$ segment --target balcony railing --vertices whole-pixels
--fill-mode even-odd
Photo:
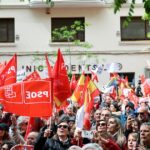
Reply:
[[[95,7],[102,6],[106,4],[111,4],[115,1],[113,0],[52,0],[52,1],[54,5],[54,7]],[[48,0],[0,0],[0,4],[1,8],[3,6],[19,6],[36,7],[48,7],[50,6],[50,2],[49,4]],[[131,3],[132,0],[125,0],[125,4]],[[142,0],[136,0],[136,3],[141,3],[144,1]]]

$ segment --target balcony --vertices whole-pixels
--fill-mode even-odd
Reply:
[[[102,6],[106,3],[105,1],[107,0],[52,0],[52,1],[54,5],[54,7],[97,7]],[[48,0],[0,0],[0,7],[17,7],[15,6],[22,7],[20,6],[29,7],[41,8],[48,7],[51,5],[46,1]]]

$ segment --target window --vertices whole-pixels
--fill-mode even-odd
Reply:
[[[118,74],[120,77],[125,79],[126,76],[128,79],[128,81],[130,85],[135,85],[135,73],[133,72],[122,72],[124,73],[119,72]]]
[[[51,21],[51,28],[52,32],[50,33],[52,33],[51,38],[52,36],[52,42],[71,42],[75,40],[81,40],[79,41],[84,42],[85,40],[85,31],[84,24],[85,20],[82,16],[82,18],[52,18]],[[75,34],[74,33],[73,38],[71,38],[68,40],[69,39],[63,36],[67,33],[61,30],[60,29],[60,28],[65,27],[67,28],[67,31],[72,31],[74,30],[70,27],[77,21],[80,22],[82,27],[83,27],[83,30],[79,31]],[[59,30],[59,34],[58,31],[55,35],[58,35],[57,38],[54,35],[54,31],[57,29]]]
[[[147,37],[147,35],[150,31],[150,26],[148,22],[148,21],[141,20],[143,19],[140,17],[133,17],[132,20],[127,27],[123,27],[125,26],[123,25],[126,18],[127,17],[121,17],[121,41],[130,41],[137,40],[135,41],[142,40],[150,40],[150,38]]]
[[[0,42],[6,42],[6,43],[10,42],[14,42],[14,18],[0,18]]]
[[[145,68],[145,76],[146,78],[150,78],[150,68]]]

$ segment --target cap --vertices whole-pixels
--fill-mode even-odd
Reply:
[[[125,107],[125,109],[128,105],[131,109],[134,109],[134,104],[133,103],[129,101]]]
[[[9,130],[9,126],[8,125],[4,123],[0,123],[0,130],[4,130],[8,132]]]

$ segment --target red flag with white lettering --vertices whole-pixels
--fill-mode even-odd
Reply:
[[[16,79],[17,69],[17,55],[15,54],[6,65],[2,71],[1,70],[0,77],[0,86],[7,85],[14,83],[16,83]]]
[[[51,81],[38,80],[36,81],[31,81],[18,83],[5,86],[1,87],[0,90],[0,98],[2,101],[4,106],[4,110],[8,112],[9,112],[24,116],[37,117],[47,116],[51,116],[52,112],[51,99]]]

